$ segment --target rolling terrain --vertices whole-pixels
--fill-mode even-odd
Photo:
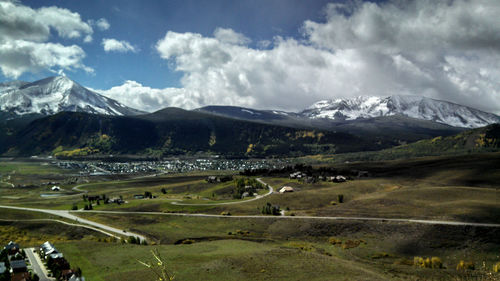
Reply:
[[[74,155],[86,153],[125,154],[170,155],[204,153],[223,154],[229,156],[257,156],[286,155],[291,156],[298,155],[366,150],[383,148],[385,144],[378,144],[347,133],[327,131],[301,129],[236,120],[173,108],[168,108],[154,113],[135,117],[125,116],[121,117],[65,112],[35,120],[9,138],[2,152],[6,155],[28,155],[61,153],[75,150]]]
[[[62,157],[78,157],[92,155],[139,155],[149,157],[159,157],[176,155],[215,154],[231,157],[245,157],[296,156],[382,150],[426,139],[451,136],[471,128],[498,122],[498,116],[452,103],[425,98],[394,96],[386,98],[362,97],[349,100],[322,101],[299,113],[271,110],[260,110],[229,106],[209,106],[190,111],[177,108],[168,108],[152,113],[147,113],[132,109],[92,91],[65,77],[59,76],[44,79],[30,83],[19,81],[8,82],[0,84],[0,153],[6,156],[55,155]]]

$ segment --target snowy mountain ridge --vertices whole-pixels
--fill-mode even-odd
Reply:
[[[315,103],[305,110],[299,113],[301,116],[314,119],[349,120],[363,119],[386,116],[401,115],[413,118],[432,121],[456,127],[473,128],[482,127],[491,124],[500,122],[500,117],[494,114],[453,103],[419,96],[410,96],[395,95],[387,97],[361,96],[356,98],[346,99],[323,100]]]
[[[140,111],[127,107],[116,101],[89,90],[68,78],[64,76],[56,76],[47,78],[30,83],[21,81],[15,81],[0,84],[0,110],[6,112],[19,116],[27,114],[36,114],[51,115],[63,111],[84,112],[96,114],[113,115],[117,116],[126,115],[136,115],[141,113]]]

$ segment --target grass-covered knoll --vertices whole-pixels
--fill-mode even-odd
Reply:
[[[473,227],[420,225],[414,224],[333,221],[284,220],[275,218],[265,219],[202,218],[161,216],[85,214],[85,217],[112,224],[129,226],[136,231],[143,233],[162,245],[142,246],[107,244],[65,243],[60,246],[72,264],[77,264],[94,280],[111,280],[118,278],[125,280],[134,280],[142,275],[149,276],[148,271],[135,260],[149,261],[153,259],[149,251],[155,248],[159,250],[178,280],[303,280],[327,280],[331,278],[343,280],[406,280],[446,278],[457,274],[455,267],[460,260],[472,260],[478,267],[484,262],[490,269],[496,261],[500,243],[500,229],[492,229]],[[445,269],[415,268],[412,263],[415,256],[440,257]],[[330,243],[332,236],[342,243],[334,245]],[[189,240],[188,244],[176,243]]]
[[[35,247],[40,245],[46,241],[58,242],[65,241],[105,241],[114,242],[114,240],[99,232],[80,227],[66,225],[58,222],[48,221],[10,221],[0,219],[0,241],[1,245],[5,245],[10,241],[15,241],[24,247]]]
[[[239,240],[222,240],[217,241],[197,243],[189,245],[170,245],[157,247],[174,274],[176,280],[322,280],[333,275],[340,276],[349,276],[358,280],[384,280],[383,275],[370,269],[358,270],[355,263],[349,263],[330,256],[312,251],[303,251],[297,248]],[[153,257],[149,251],[154,247],[113,244],[104,246],[85,243],[77,245],[72,242],[58,245],[71,263],[81,267],[87,278],[94,280],[153,280],[153,274],[136,260],[151,261]]]
[[[500,180],[500,158],[498,153],[462,156],[421,158],[419,159],[334,165],[339,173],[353,171],[368,171],[371,177],[367,178],[354,178],[344,183],[319,182],[310,184],[282,177],[263,177],[264,181],[277,188],[285,185],[295,187],[295,192],[280,194],[274,194],[263,199],[238,205],[221,206],[213,211],[228,211],[234,214],[259,214],[262,207],[267,202],[278,205],[285,210],[287,215],[352,216],[399,218],[445,219],[450,220],[500,223],[500,192],[497,185]],[[343,195],[344,203],[338,202],[338,195]],[[320,173],[318,169],[311,173]]]
[[[347,161],[374,161],[400,159],[405,159],[417,157],[430,156],[457,155],[484,152],[500,151],[500,124],[494,124],[481,128],[468,130],[452,136],[440,137],[436,137],[432,139],[425,139],[416,142],[378,151],[364,152],[357,152],[324,156],[319,157],[321,161],[328,161],[338,163],[343,163]],[[311,160],[318,160],[318,157],[308,159]]]

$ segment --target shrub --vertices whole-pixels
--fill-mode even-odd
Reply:
[[[344,203],[344,195],[343,194],[339,194],[338,196],[337,194],[337,199],[338,203]]]
[[[273,205],[270,203],[266,203],[266,205],[262,207],[261,212],[262,214],[267,215],[274,215],[278,216],[281,215],[280,211],[280,207],[277,205]]]
[[[493,270],[495,273],[499,273],[500,271],[500,262],[497,262],[497,263],[493,265]]]
[[[337,205],[337,202],[335,201],[330,201],[330,205]]]
[[[413,261],[413,265],[419,267],[424,267],[424,259],[421,257],[414,257]]]
[[[431,268],[432,266],[431,260],[430,258],[426,258],[425,260],[424,258],[424,262],[423,267],[426,268]]]
[[[136,244],[136,238],[134,236],[130,236],[128,239],[128,242],[131,244]]]
[[[431,267],[435,269],[439,269],[443,268],[443,264],[441,259],[438,257],[432,257],[431,260]]]
[[[420,267],[423,268],[431,268],[438,269],[443,268],[442,260],[438,257],[426,258],[418,257],[414,257],[414,263],[413,261],[414,266]]]
[[[190,239],[186,239],[182,241],[181,244],[191,244],[195,243],[195,240]]]
[[[475,267],[474,263],[469,261],[465,261],[461,260],[457,265],[456,270],[459,271],[470,270],[474,270],[475,268]]]
[[[341,240],[334,237],[330,237],[328,241],[329,241],[330,244],[335,245],[341,245],[342,243],[342,241]]]
[[[157,249],[155,249],[152,253],[154,258],[153,262],[147,262],[137,261],[140,263],[151,270],[156,276],[154,280],[156,280],[169,281],[174,280],[174,276],[167,267],[167,266]]]
[[[349,249],[358,247],[360,245],[361,241],[357,240],[347,240],[347,242],[346,240],[342,246],[343,249]]]

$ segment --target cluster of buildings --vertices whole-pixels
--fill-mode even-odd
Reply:
[[[194,171],[221,170],[225,170],[242,171],[247,169],[251,170],[262,169],[275,169],[284,167],[290,163],[286,160],[278,159],[232,159],[204,158],[202,159],[176,159],[160,161],[145,161],[123,162],[85,161],[53,161],[52,164],[64,169],[70,169],[79,170],[79,175],[97,175],[120,174],[166,173],[180,173]]]
[[[81,269],[71,269],[69,262],[64,258],[63,254],[56,249],[50,242],[46,242],[36,249],[31,254],[32,249],[22,249],[17,242],[10,241],[3,249],[0,253],[0,281],[35,281],[40,279],[40,276],[36,275],[33,270],[40,270],[44,271],[45,266],[50,271],[53,278],[48,278],[59,281],[85,281],[85,278],[81,276]],[[35,255],[38,254],[45,263],[41,262]],[[38,266],[34,267],[34,263],[38,263]],[[43,273],[44,277],[48,273]],[[33,263],[30,266],[29,262]]]
[[[71,269],[70,264],[64,257],[63,253],[62,253],[55,248],[53,244],[47,241],[41,245],[38,252],[42,260],[46,261],[47,267],[52,273],[56,280],[69,281],[85,281],[85,278],[81,276],[81,270],[77,269]]]
[[[291,179],[295,179],[306,182],[307,183],[314,183],[319,181],[340,182],[344,182],[348,180],[349,179],[345,176],[341,175],[329,176],[321,176],[323,175],[317,176],[309,176],[305,173],[298,171],[300,172],[295,172],[290,174],[289,177]]]
[[[25,254],[17,243],[11,241],[6,245],[2,251],[0,259],[0,280],[23,281],[31,281],[33,276],[29,273]]]

